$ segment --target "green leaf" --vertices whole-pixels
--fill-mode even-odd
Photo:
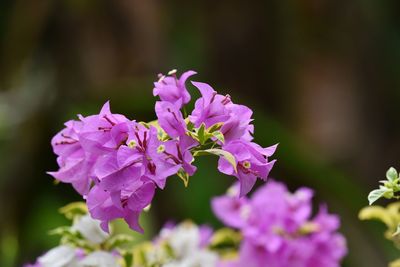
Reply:
[[[124,260],[125,264],[124,266],[128,267],[133,265],[133,256],[132,252],[124,252],[123,255]]]
[[[117,235],[116,235],[107,240],[105,244],[105,248],[108,250],[111,250],[117,248],[130,242],[133,240],[133,237],[128,235],[123,234],[119,234]]]
[[[188,131],[193,131],[194,127],[194,124],[190,121],[188,119],[187,126]],[[186,123],[186,120],[185,121]]]
[[[381,186],[380,189],[377,189],[370,192],[368,196],[369,205],[373,204],[374,202],[383,197],[390,198],[390,192],[392,196],[393,195],[393,191],[392,189]]]
[[[220,130],[223,125],[223,123],[217,123],[213,125],[207,129],[207,132],[212,133],[215,131]]]
[[[220,156],[226,159],[233,167],[236,173],[237,173],[237,164],[235,158],[230,152],[220,149],[214,148],[216,149],[211,149],[196,151],[194,154],[194,156],[198,156],[210,154]]]
[[[393,228],[394,219],[391,213],[383,207],[379,206],[369,206],[364,208],[360,211],[358,216],[360,220],[378,220],[382,222],[389,228]]]
[[[232,229],[228,228],[223,228],[218,230],[213,234],[213,235],[210,242],[210,247],[214,248],[221,247],[230,246],[235,247],[239,245],[242,239],[242,237],[240,233]]]
[[[206,134],[205,125],[203,122],[200,127],[197,130],[197,136],[201,145],[203,145],[205,142],[207,138],[206,139]]]
[[[220,141],[220,142],[225,143],[225,139],[223,134],[221,133],[223,132],[217,131],[213,132],[212,135]]]
[[[199,141],[199,139],[196,133],[188,131],[187,134],[189,136],[195,140]]]
[[[187,187],[189,183],[189,178],[190,178],[189,174],[182,169],[180,169],[177,174],[179,178],[180,177],[184,183],[185,187]]]
[[[394,237],[400,234],[400,224],[398,224],[395,232],[394,232],[392,236]]]
[[[389,180],[387,181],[393,182],[398,178],[398,174],[396,169],[392,167],[390,167],[388,171],[386,173],[386,178]]]
[[[72,231],[71,231],[69,226],[62,226],[60,227],[59,227],[49,231],[49,235],[57,235],[64,236],[62,235],[72,234]]]
[[[147,261],[147,256],[148,252],[154,250],[153,244],[150,242],[142,242],[144,243],[140,243],[134,247],[132,251],[133,258],[133,266],[148,266]]]
[[[81,216],[87,214],[88,211],[87,208],[86,204],[83,202],[73,202],[59,209],[60,214],[61,213],[67,218],[71,220],[72,220],[77,216]]]

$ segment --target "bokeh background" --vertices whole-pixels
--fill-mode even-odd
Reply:
[[[46,171],[56,169],[56,162],[49,143],[52,136],[62,128],[62,123],[80,113],[86,115],[96,113],[107,99],[111,101],[112,110],[138,120],[154,120],[152,86],[157,74],[175,68],[179,71],[194,69],[199,73],[194,79],[212,83],[218,91],[230,94],[235,101],[248,105],[255,111],[256,141],[265,146],[279,142],[278,161],[272,173],[275,179],[286,182],[292,190],[303,185],[316,189],[315,203],[323,202],[342,217],[342,232],[347,236],[350,252],[342,266],[386,267],[386,262],[396,257],[398,253],[383,237],[384,227],[378,223],[357,221],[357,211],[366,204],[367,193],[375,187],[389,166],[399,166],[400,50],[400,2],[395,0],[378,1],[368,0],[345,1],[341,0],[200,1],[122,0],[109,1],[89,0],[38,0],[34,1],[2,0],[0,4],[0,267],[21,266],[57,243],[57,237],[47,235],[48,230],[66,223],[56,209],[80,198],[69,185],[55,185]],[[217,173],[215,159],[204,158],[198,162],[199,170],[186,190],[178,178],[170,178],[168,188],[158,194],[150,213],[145,219],[146,235],[152,236],[166,220],[191,218],[197,222],[221,226],[212,215],[209,204],[210,197],[224,192],[233,179]]]

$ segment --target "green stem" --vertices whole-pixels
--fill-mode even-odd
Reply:
[[[187,113],[186,106],[183,107],[183,112],[184,118],[187,118]]]

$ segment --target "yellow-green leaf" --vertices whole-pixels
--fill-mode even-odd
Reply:
[[[86,204],[83,202],[73,202],[59,209],[60,214],[61,213],[67,218],[72,220],[73,219],[77,216],[81,216],[85,214],[87,214],[88,210]]]
[[[386,224],[387,227],[390,228],[396,227],[397,223],[391,215],[385,208],[378,206],[370,206],[362,209],[359,213],[359,219],[362,220],[373,220],[373,219],[381,221]]]
[[[213,136],[218,139],[221,143],[225,143],[225,139],[223,133],[219,131],[216,131],[212,133]]]

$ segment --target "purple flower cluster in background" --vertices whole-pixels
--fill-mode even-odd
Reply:
[[[311,201],[313,194],[312,190],[302,187],[293,194],[289,192],[284,184],[272,181],[268,183],[257,190],[250,198],[246,197],[238,198],[239,190],[238,185],[233,186],[226,195],[214,198],[212,202],[213,211],[220,220],[226,225],[240,230],[243,236],[237,259],[222,264],[223,267],[239,267],[243,266],[252,267],[284,267],[288,266],[295,267],[339,267],[341,260],[347,252],[345,237],[337,232],[340,224],[338,216],[328,214],[324,205],[315,217],[311,217],[312,213],[312,205]]]
[[[66,127],[52,139],[53,150],[58,157],[59,170],[49,173],[56,179],[62,182],[71,184],[86,200],[91,217],[101,221],[102,228],[107,231],[110,220],[122,217],[134,231],[143,232],[138,220],[142,210],[152,202],[156,187],[161,189],[165,187],[167,178],[176,174],[187,179],[195,173],[196,168],[193,164],[195,153],[208,152],[220,156],[218,169],[223,173],[237,177],[240,184],[240,195],[243,196],[249,192],[258,178],[266,180],[275,161],[267,161],[274,152],[277,146],[264,148],[252,142],[254,130],[251,117],[253,112],[247,107],[233,103],[229,95],[220,95],[208,84],[197,82],[191,82],[201,92],[201,97],[196,100],[194,110],[186,119],[180,110],[190,101],[191,97],[185,85],[186,80],[196,73],[192,71],[185,72],[179,79],[176,75],[176,71],[171,71],[168,76],[160,75],[158,81],[154,83],[153,94],[161,99],[154,104],[158,122],[142,123],[111,112],[108,101],[98,114],[85,117],[79,116],[79,120],[72,120],[65,123]]]

